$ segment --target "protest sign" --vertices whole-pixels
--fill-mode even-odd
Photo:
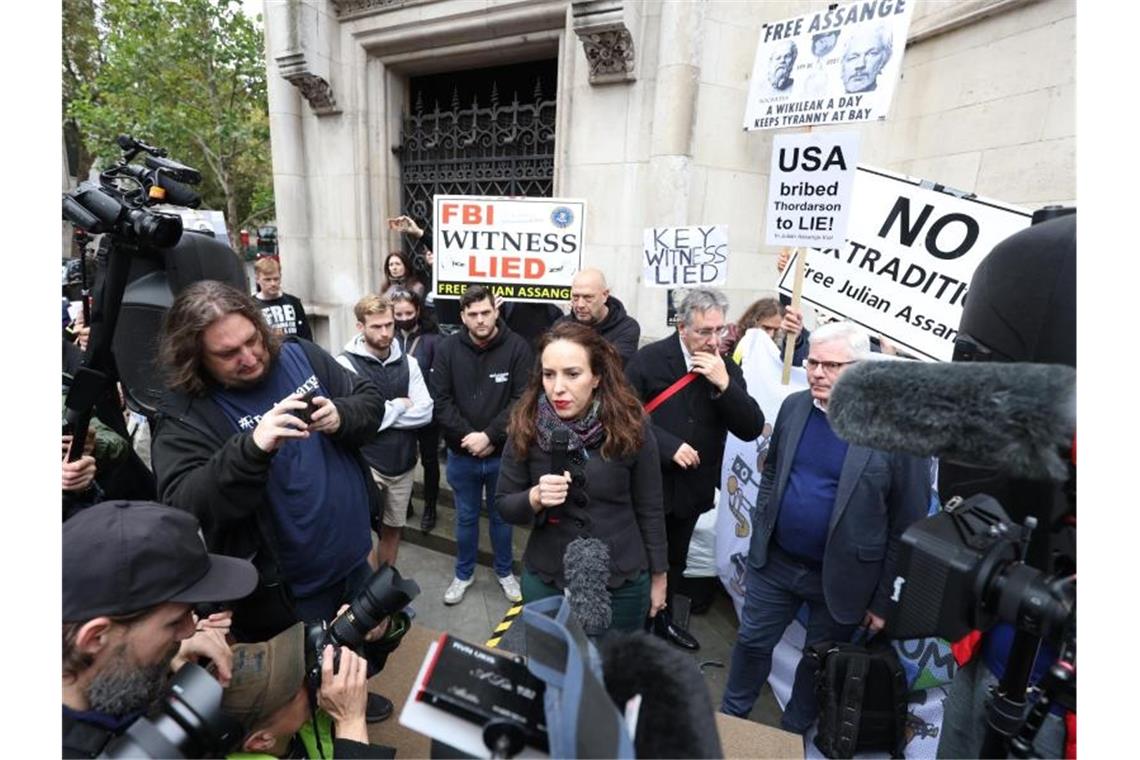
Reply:
[[[643,235],[643,259],[644,275],[643,282],[646,286],[666,288],[725,285],[726,279],[728,250],[727,225],[706,225],[702,226],[667,228],[646,228]]]
[[[571,281],[581,266],[585,203],[581,200],[548,198],[456,196],[436,195],[434,199],[434,232],[433,236],[435,293],[437,298],[459,298],[470,284],[484,284],[506,301],[547,302],[569,302]]]
[[[789,385],[782,385],[780,381],[783,367],[782,353],[769,336],[760,328],[752,328],[740,339],[741,367],[749,395],[754,398],[764,414],[765,424],[761,435],[754,440],[744,441],[729,433],[723,453],[716,526],[716,563],[717,573],[733,601],[739,618],[744,602],[744,576],[752,532],[751,515],[757,498],[771,433],[781,405],[788,395],[808,388],[806,371],[799,367],[793,368]]]
[[[806,253],[803,299],[834,315],[857,322],[925,360],[950,361],[970,280],[977,266],[996,244],[1030,224],[1031,214],[1024,209],[978,197],[959,197],[920,180],[861,166],[856,173],[846,242],[837,248],[803,249],[787,264],[779,285],[780,291],[791,294],[796,258]]]
[[[757,130],[870,121],[886,118],[900,71],[914,0],[859,0],[783,21],[766,23],[761,30],[745,109],[744,130]]]
[[[770,245],[823,247],[842,244],[845,237],[851,192],[854,181],[859,138],[856,133],[781,134],[774,136],[766,218],[766,243]]]

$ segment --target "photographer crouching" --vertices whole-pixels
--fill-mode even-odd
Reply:
[[[394,748],[368,744],[365,716],[367,700],[367,661],[347,648],[337,653],[331,644],[324,647],[318,686],[307,670],[304,626],[298,623],[267,642],[234,646],[232,679],[224,694],[222,710],[241,724],[240,751],[280,757],[367,758],[391,758],[395,756]]]
[[[230,653],[221,628],[208,627],[196,632],[193,604],[240,599],[252,592],[257,582],[257,572],[249,561],[207,553],[196,518],[185,512],[149,502],[103,502],[81,512],[63,525],[62,608],[63,630],[63,757],[94,757],[103,752],[110,742],[126,732],[163,693],[175,667],[200,656],[209,657],[223,686],[230,679]]]

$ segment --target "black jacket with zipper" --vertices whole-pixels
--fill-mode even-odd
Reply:
[[[501,454],[511,406],[523,393],[534,363],[533,354],[525,339],[509,329],[500,318],[496,335],[484,346],[475,345],[466,329],[449,336],[438,344],[429,378],[429,386],[435,402],[434,419],[441,427],[448,449],[461,454],[467,454],[459,442],[471,432],[485,432],[495,448],[494,456]]]
[[[209,551],[251,560],[259,570],[259,588],[249,597],[234,604],[233,634],[241,641],[262,641],[296,621],[290,595],[281,581],[270,505],[266,502],[266,486],[274,453],[263,452],[253,441],[252,432],[235,432],[233,424],[211,398],[169,391],[161,402],[152,439],[152,458],[160,502],[192,512],[198,519]],[[358,448],[374,436],[376,420],[382,417],[385,399],[371,382],[342,368],[326,351],[304,339],[291,337],[303,350],[323,388],[327,390],[342,420],[339,430],[330,436],[360,464],[368,491],[370,515],[381,515],[381,495]]]

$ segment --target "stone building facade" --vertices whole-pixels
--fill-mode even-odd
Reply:
[[[758,293],[776,286],[775,250],[762,242],[772,132],[743,132],[741,126],[755,51],[762,24],[822,9],[823,2],[760,0],[266,0],[266,41],[275,190],[284,282],[317,317],[317,338],[329,347],[341,346],[352,330],[351,304],[379,285],[383,254],[401,244],[384,220],[401,212],[400,129],[410,104],[408,83],[417,76],[544,60],[557,62],[552,195],[587,199],[584,263],[605,269],[613,291],[642,323],[644,338],[665,335],[666,291],[640,286],[641,233],[645,227],[713,223],[729,225],[732,256],[727,290],[735,317]],[[882,122],[842,126],[862,133],[861,161],[1034,209],[1050,203],[1075,203],[1075,3],[1071,0],[917,0],[890,117]]]

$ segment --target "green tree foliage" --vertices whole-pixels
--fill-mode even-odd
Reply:
[[[262,31],[242,12],[239,0],[103,0],[97,3],[98,17],[91,19],[99,44],[90,52],[79,42],[91,36],[82,19],[92,18],[78,11],[93,0],[64,0],[65,117],[74,120],[87,151],[108,162],[120,155],[113,138],[123,133],[168,149],[171,158],[202,170],[202,207],[224,210],[234,248],[240,225],[272,216],[272,180]],[[94,72],[68,82],[68,38],[74,34],[72,59],[92,60]],[[75,28],[68,28],[69,17],[78,20]],[[67,5],[77,10],[69,16]]]
[[[69,112],[69,104],[74,101],[81,88],[92,85],[102,62],[93,0],[62,0],[62,25],[65,32],[61,37],[62,45],[62,89],[65,139],[73,162],[72,169],[81,177],[85,177],[91,167],[92,157],[87,150],[74,117]]]

